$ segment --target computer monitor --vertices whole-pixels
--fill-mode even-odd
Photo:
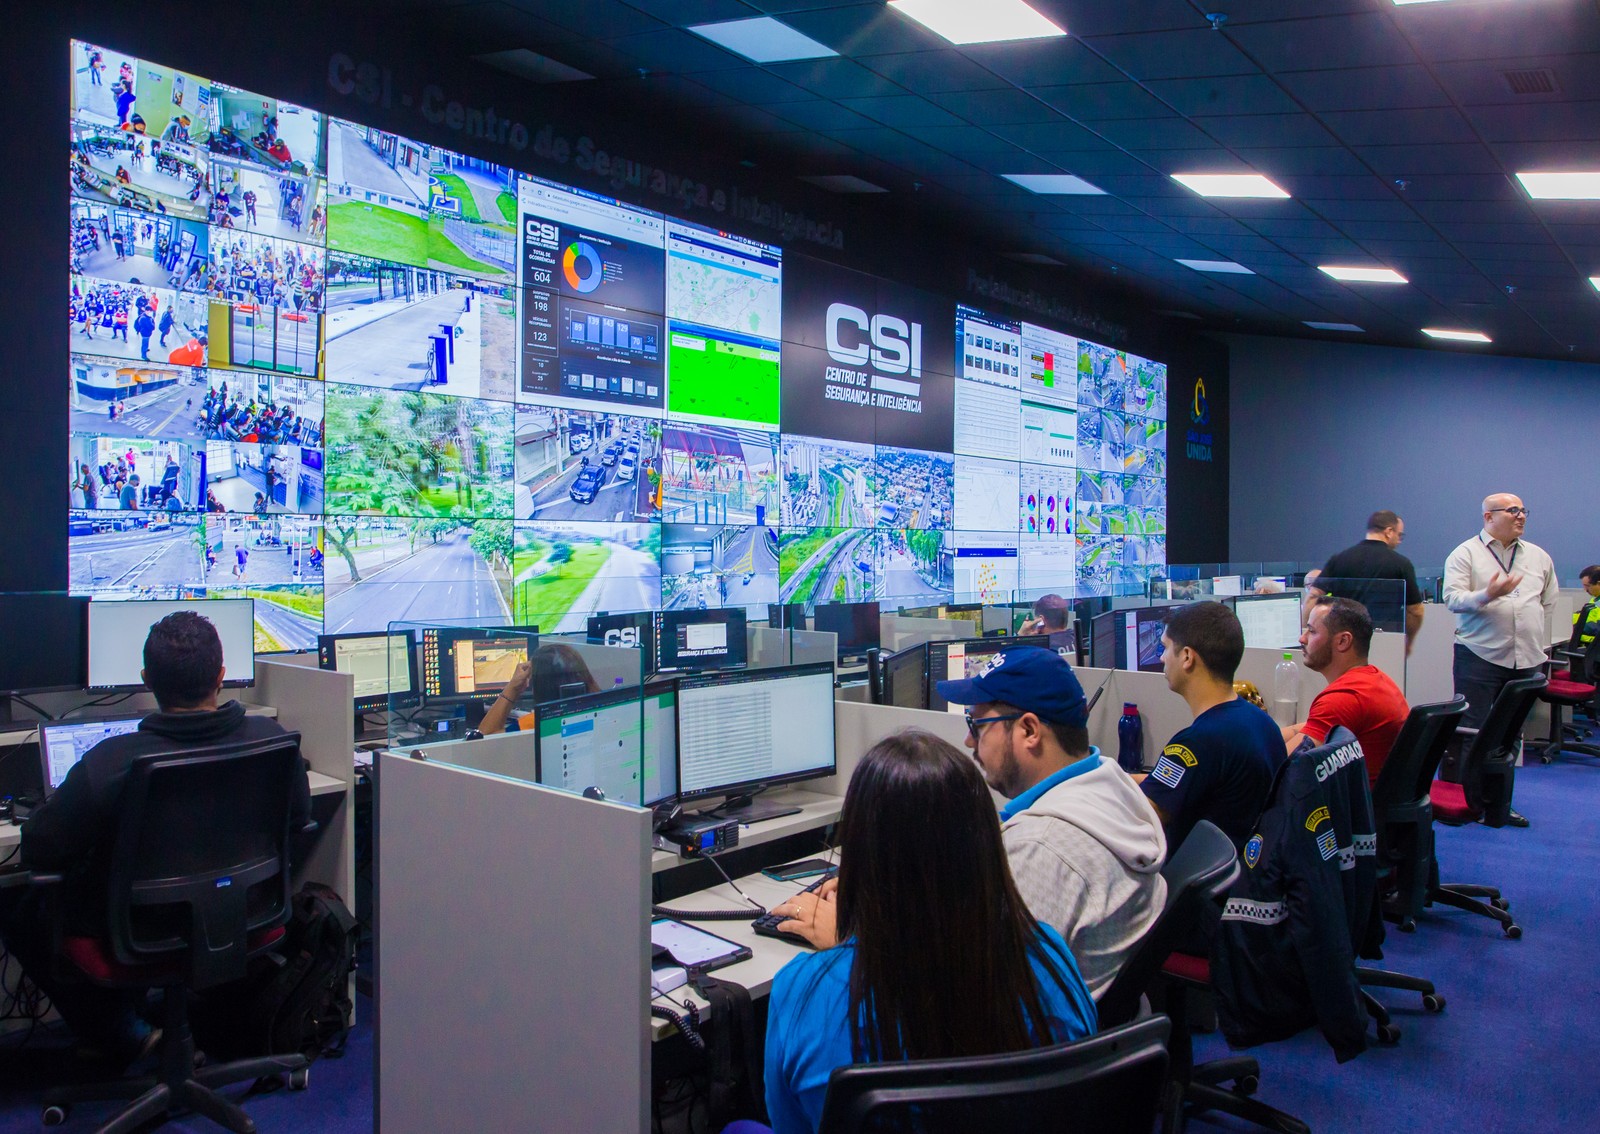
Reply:
[[[1118,644],[1117,629],[1119,612],[1108,610],[1093,616],[1089,624],[1089,665],[1094,668],[1110,669],[1118,668]]]
[[[47,796],[59,788],[69,772],[88,751],[103,740],[136,731],[142,717],[104,720],[91,720],[49,723],[40,727],[39,749],[43,766],[44,789]]]
[[[926,709],[927,671],[927,644],[919,644],[901,650],[889,656],[883,664],[883,703],[897,707]]]
[[[649,611],[617,614],[604,614],[591,616],[587,619],[586,636],[589,642],[608,646],[635,647],[642,649],[647,659],[654,659],[654,615]]]
[[[425,700],[433,702],[460,702],[481,700],[504,689],[519,663],[528,660],[537,646],[538,626],[489,629],[478,628],[429,627],[422,630],[421,690]]]
[[[666,611],[656,615],[656,655],[654,671],[660,673],[743,667],[747,660],[747,642],[744,610],[731,608],[714,610]]]
[[[877,602],[817,604],[813,611],[812,629],[818,632],[830,632],[837,635],[837,651],[840,658],[862,656],[866,650],[880,647],[880,629],[879,606]]]
[[[254,643],[254,601],[248,597],[191,601],[155,600],[99,600],[90,602],[86,611],[87,641],[87,665],[85,685],[90,690],[142,690],[143,647],[151,627],[166,616],[182,611],[192,611],[210,620],[221,639],[226,687],[253,686],[255,662]]]
[[[6,719],[8,694],[81,689],[85,686],[84,625],[88,597],[59,594],[17,594],[0,595],[0,720]]]
[[[607,799],[639,806],[643,798],[643,708],[636,690],[621,689],[570,697],[540,705],[536,728],[538,783],[575,792],[597,787]]]
[[[793,812],[794,808],[762,808],[743,805],[742,798],[766,787],[833,775],[836,770],[833,662],[815,662],[761,670],[728,671],[688,676],[679,680],[677,696],[679,796],[686,801],[732,796],[730,805],[719,809],[719,813],[745,821]]]
[[[677,687],[675,679],[658,679],[646,683],[643,688],[642,791],[641,806],[653,808],[676,798],[679,789],[677,739]]]
[[[350,674],[354,680],[354,708],[358,713],[412,705],[418,698],[417,664],[410,631],[381,632],[322,635],[318,637],[318,662],[320,668]]]
[[[791,604],[768,604],[768,623],[771,628],[783,628],[801,630],[807,630],[805,603],[793,603]]]
[[[1000,655],[1011,649],[1024,648],[1048,648],[1047,640],[1039,635],[1007,638],[979,638],[949,641],[931,641],[927,643],[926,707],[934,711],[965,712],[966,706],[950,705],[937,691],[937,682],[979,676],[991,668]]]
[[[1301,630],[1301,597],[1297,595],[1279,595],[1239,596],[1228,600],[1239,620],[1243,630],[1246,647],[1279,650],[1297,646]]]
[[[1162,642],[1167,618],[1173,608],[1168,606],[1141,608],[1116,612],[1123,620],[1123,650],[1120,667],[1141,672],[1162,672],[1163,647]]]

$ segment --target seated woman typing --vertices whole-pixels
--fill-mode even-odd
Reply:
[[[809,894],[788,901],[777,912],[801,915],[781,926],[816,941],[825,951],[794,958],[772,984],[766,1045],[766,1094],[770,1120],[778,1134],[816,1130],[832,1069],[852,1063],[988,1055],[1079,1039],[1095,1032],[1096,1009],[1070,951],[1055,930],[1035,922],[1017,893],[1008,865],[995,808],[976,764],[967,754],[927,732],[907,730],[882,740],[861,759],[850,781],[839,823],[841,867],[837,882],[820,900]]]

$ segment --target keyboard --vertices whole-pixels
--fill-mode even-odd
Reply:
[[[773,913],[768,913],[752,921],[750,925],[756,934],[786,941],[813,949],[813,944],[801,935],[780,931],[776,927],[789,918]],[[828,880],[836,876],[837,871],[830,871],[802,889],[799,893],[815,892]]]

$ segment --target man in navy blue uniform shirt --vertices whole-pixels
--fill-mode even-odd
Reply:
[[[1217,825],[1241,850],[1265,802],[1275,773],[1287,755],[1281,731],[1266,712],[1234,694],[1233,679],[1244,650],[1243,631],[1234,612],[1220,602],[1201,602],[1178,608],[1167,621],[1163,637],[1163,670],[1170,688],[1184,698],[1195,718],[1191,725],[1175,734],[1140,785],[1162,818],[1170,854],[1176,853],[1194,826],[1203,819]]]

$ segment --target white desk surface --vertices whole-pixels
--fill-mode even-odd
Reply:
[[[312,771],[307,773],[312,797],[330,794],[336,794],[348,790],[344,781]],[[6,850],[20,844],[20,825],[12,823],[0,823],[0,850]]]
[[[756,934],[749,923],[757,915],[752,911],[750,920],[731,921],[688,921],[687,924],[749,947],[753,953],[750,959],[714,971],[709,975],[744,985],[754,1000],[766,997],[777,972],[794,957],[813,950],[783,940]],[[736,880],[740,888],[766,908],[771,909],[804,889],[815,878],[789,882],[777,882],[757,873]],[[734,909],[745,907],[747,903],[724,882],[714,887],[683,896],[666,903],[668,908],[689,910]],[[688,999],[704,1010],[708,1003],[685,984],[652,1003],[675,1007]],[[651,1017],[652,1040],[660,1039],[674,1029],[669,1021]]]
[[[801,807],[800,813],[750,824],[741,824],[739,832],[739,848],[757,845],[831,824],[839,818],[842,797],[795,789],[760,794],[756,799],[763,804],[784,804]],[[683,858],[673,852],[656,850],[652,855],[651,870],[653,874],[698,860]]]

